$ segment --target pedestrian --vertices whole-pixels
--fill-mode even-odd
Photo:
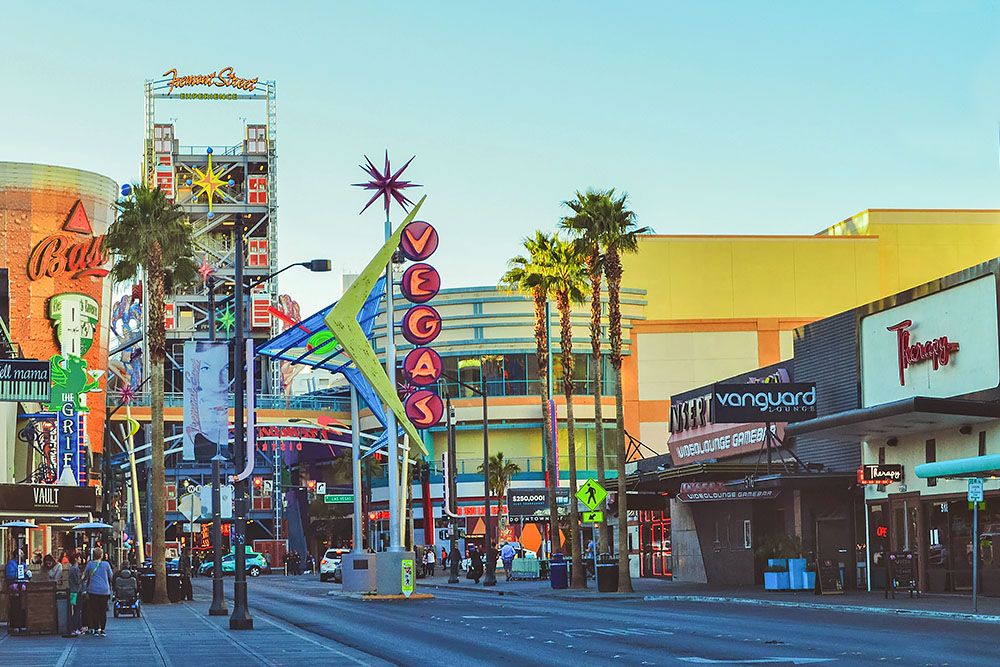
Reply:
[[[68,573],[68,585],[70,609],[69,636],[76,637],[82,634],[83,624],[82,620],[83,594],[83,574],[80,567],[82,559],[81,554],[75,553],[71,555]]]
[[[192,574],[192,565],[189,550],[186,546],[183,550],[178,562],[178,572],[180,576],[181,600],[193,601],[193,591],[191,578]]]
[[[442,568],[447,568],[449,565],[447,549],[444,547],[442,547],[441,552],[441,560]]]
[[[42,563],[42,571],[43,576],[41,580],[46,580],[58,583],[61,581],[62,571],[62,565],[56,561],[54,557],[50,554],[46,554]]]
[[[89,562],[84,571],[83,580],[84,588],[87,592],[91,626],[90,633],[99,636],[106,636],[107,609],[112,590],[112,570],[110,565],[104,558],[103,548],[98,547],[93,550],[93,559]]]
[[[284,572],[286,576],[290,573],[289,571],[290,557],[290,552],[286,551],[282,556],[282,561]]]
[[[26,631],[26,597],[25,592],[27,584],[30,580],[32,575],[30,570],[24,561],[25,555],[21,549],[15,549],[5,567],[4,573],[8,594],[8,626],[9,630]]]
[[[469,573],[468,577],[474,580],[478,585],[483,575],[484,567],[483,559],[482,555],[476,547],[473,547],[470,552],[470,560]]]
[[[435,572],[436,560],[435,551],[433,547],[428,547],[426,550],[425,557],[427,569],[426,576],[434,576]]]
[[[516,550],[510,542],[505,542],[502,546],[500,553],[500,557],[502,561],[504,570],[506,575],[506,580],[510,581],[512,577],[512,565],[516,554]]]

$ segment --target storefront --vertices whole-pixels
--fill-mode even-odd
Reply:
[[[998,261],[994,260],[858,309],[859,350],[856,361],[860,378],[860,406],[793,426],[796,435],[861,441],[862,461],[857,476],[865,491],[869,583],[871,590],[883,589],[892,578],[890,563],[909,553],[916,559],[916,584],[926,592],[963,592],[971,590],[973,550],[972,509],[967,500],[965,479],[918,478],[914,469],[923,463],[1000,453],[1000,339],[998,335]],[[981,587],[985,594],[1000,595],[1000,554],[994,555],[993,540],[1000,536],[1000,482],[994,473],[985,475],[985,503],[980,510]]]
[[[69,551],[81,543],[82,535],[72,532],[72,526],[92,520],[96,508],[96,489],[92,487],[22,484],[0,484],[0,522],[29,519],[41,528],[27,531],[27,551],[29,555],[36,553],[58,555],[64,549]],[[0,530],[0,553],[4,554],[5,563],[14,545],[14,536],[12,530]]]

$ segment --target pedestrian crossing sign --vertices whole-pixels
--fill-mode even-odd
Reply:
[[[596,524],[603,523],[604,519],[603,511],[591,511],[587,512],[583,512],[581,516],[581,522],[585,524],[592,523]]]
[[[590,479],[577,491],[576,496],[578,500],[591,510],[595,510],[604,501],[608,494],[606,490],[593,479]]]

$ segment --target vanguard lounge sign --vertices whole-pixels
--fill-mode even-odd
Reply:
[[[713,421],[717,423],[791,422],[807,420],[816,417],[816,388],[814,383],[761,383],[757,384],[715,384],[713,388],[712,401]]]

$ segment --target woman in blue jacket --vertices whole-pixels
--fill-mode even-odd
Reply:
[[[93,558],[87,565],[84,572],[84,588],[87,592],[90,615],[90,632],[98,636],[106,636],[107,609],[109,599],[112,593],[112,569],[109,563],[103,559],[104,555],[102,548],[98,547],[93,550]]]

